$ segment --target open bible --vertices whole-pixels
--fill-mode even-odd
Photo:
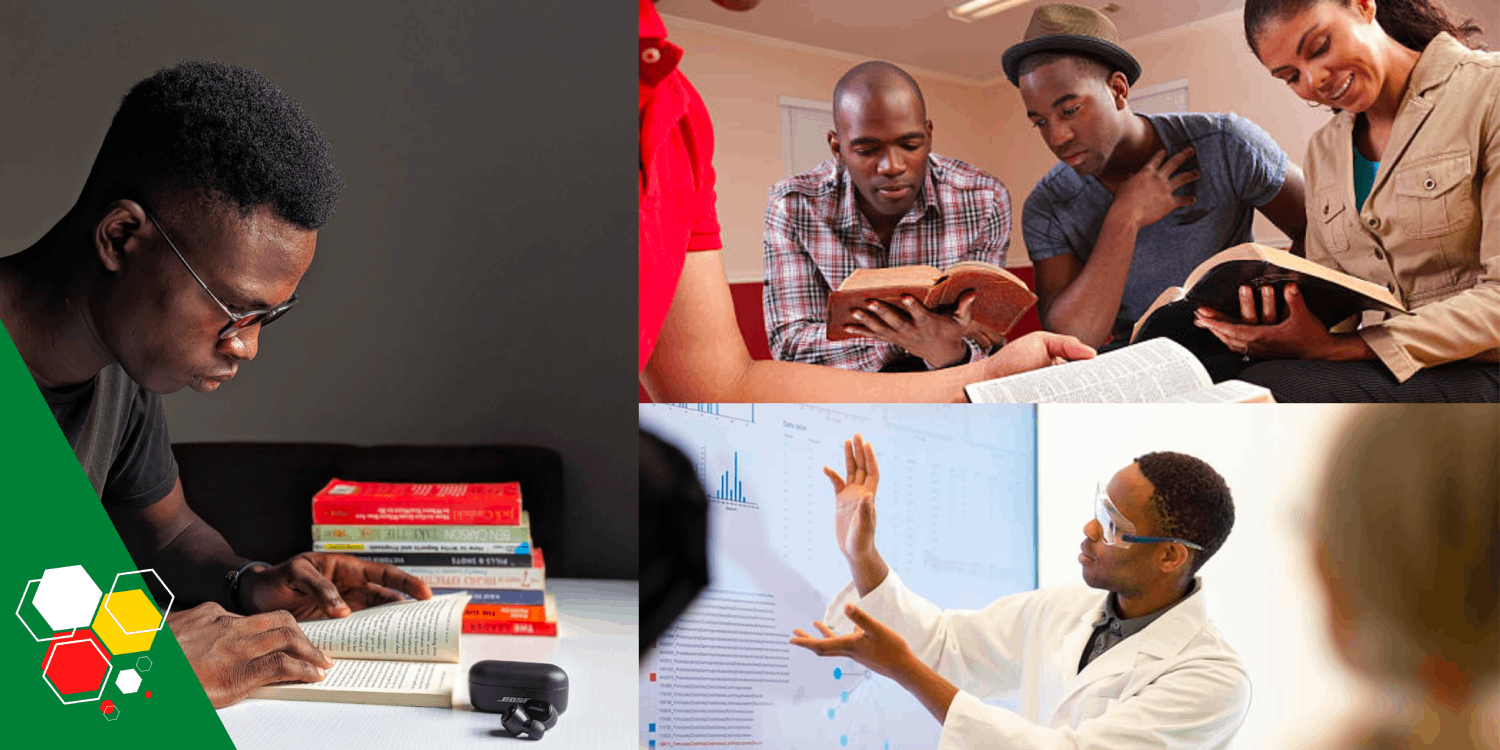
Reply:
[[[1270,403],[1274,401],[1268,389],[1238,380],[1228,380],[1215,385],[1201,363],[1186,348],[1168,338],[1157,338],[1100,355],[1094,359],[1073,362],[968,385],[964,390],[973,403],[1036,403],[1059,402],[1114,403],[1168,402],[1227,403]]]
[[[860,322],[851,317],[851,310],[864,308],[868,300],[877,299],[900,308],[903,295],[913,296],[935,312],[950,314],[956,309],[958,300],[967,291],[974,290],[977,295],[972,307],[971,336],[999,343],[1010,329],[1035,303],[1037,298],[1021,279],[997,265],[981,261],[962,261],[943,271],[931,266],[918,265],[873,269],[858,269],[848,276],[829,296],[827,306],[827,338],[834,341],[859,338],[843,329]]]
[[[1276,290],[1277,321],[1283,320],[1288,313],[1283,290],[1288,283],[1296,283],[1309,310],[1329,329],[1367,309],[1402,314],[1408,312],[1401,302],[1385,287],[1329,268],[1279,249],[1253,243],[1246,243],[1219,252],[1197,266],[1182,286],[1167,288],[1145,311],[1134,326],[1131,341],[1141,341],[1162,335],[1175,336],[1193,321],[1192,311],[1201,305],[1240,319],[1239,287],[1247,286],[1255,288],[1270,286]]]
[[[408,600],[357,611],[343,618],[298,623],[311,642],[326,652],[334,662],[321,683],[286,683],[263,687],[249,694],[253,698],[413,706],[450,707],[458,670],[462,615],[471,595],[465,592],[433,597],[425,601]]]

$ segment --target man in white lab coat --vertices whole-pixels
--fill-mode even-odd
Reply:
[[[1228,745],[1248,711],[1252,688],[1240,660],[1208,618],[1197,570],[1224,542],[1233,524],[1233,502],[1221,476],[1201,460],[1178,453],[1151,453],[1139,458],[1099,487],[1079,557],[1085,585],[1065,585],[1007,596],[977,611],[943,611],[906,588],[874,548],[875,494],[879,475],[873,449],[857,435],[846,446],[846,475],[825,468],[836,490],[836,532],[854,578],[829,606],[828,624],[816,623],[822,638],[797,630],[791,642],[825,656],[846,656],[904,686],[942,723],[940,750],[967,748],[1220,748]],[[982,703],[983,698],[1020,695],[1019,713]]]

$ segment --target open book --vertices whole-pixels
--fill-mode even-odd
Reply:
[[[1337,271],[1279,249],[1253,243],[1247,243],[1219,252],[1196,267],[1183,286],[1168,288],[1147,308],[1135,325],[1131,341],[1140,341],[1182,330],[1184,320],[1190,326],[1193,308],[1208,307],[1240,319],[1239,288],[1271,286],[1276,290],[1278,322],[1288,314],[1283,289],[1288,283],[1296,283],[1310,312],[1329,329],[1367,309],[1406,314],[1405,306],[1387,288]]]
[[[1228,380],[1215,385],[1202,365],[1186,348],[1167,338],[1157,338],[1110,352],[1093,359],[1073,362],[968,385],[964,390],[973,403],[1014,403],[1079,402],[1102,403],[1180,402],[1269,403],[1274,401],[1269,390],[1242,381]]]
[[[347,617],[298,623],[311,642],[328,654],[335,664],[319,683],[286,683],[263,687],[249,694],[253,698],[413,706],[451,707],[453,690],[458,676],[459,651],[463,612],[471,596],[466,592],[433,597],[425,601],[408,600],[357,611]]]
[[[850,314],[851,309],[864,309],[868,300],[879,299],[900,308],[903,294],[912,296],[934,311],[950,315],[955,310],[960,297],[969,290],[976,290],[977,297],[972,308],[973,320],[966,335],[999,344],[1010,329],[1035,303],[1037,298],[1021,279],[997,265],[980,261],[962,261],[943,271],[931,266],[918,265],[876,269],[860,269],[850,274],[827,299],[827,339],[836,341],[859,337],[844,330],[845,325],[859,324]]]

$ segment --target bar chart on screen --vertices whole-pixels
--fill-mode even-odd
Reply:
[[[641,427],[678,446],[693,462],[710,501],[710,586],[661,638],[642,664],[641,747],[795,748],[886,748],[935,745],[939,724],[909,719],[926,713],[902,688],[847,659],[822,659],[788,644],[791,630],[825,618],[826,605],[850,579],[834,536],[834,491],[822,467],[845,471],[844,442],[858,432],[875,447],[879,461],[877,546],[907,584],[943,607],[979,607],[1002,595],[1035,587],[1035,419],[1032,407],[861,406],[664,404],[641,406]]]

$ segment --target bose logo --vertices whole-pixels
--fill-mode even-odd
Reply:
[[[508,696],[500,699],[500,702],[511,702],[522,703],[526,702],[527,698]]]

